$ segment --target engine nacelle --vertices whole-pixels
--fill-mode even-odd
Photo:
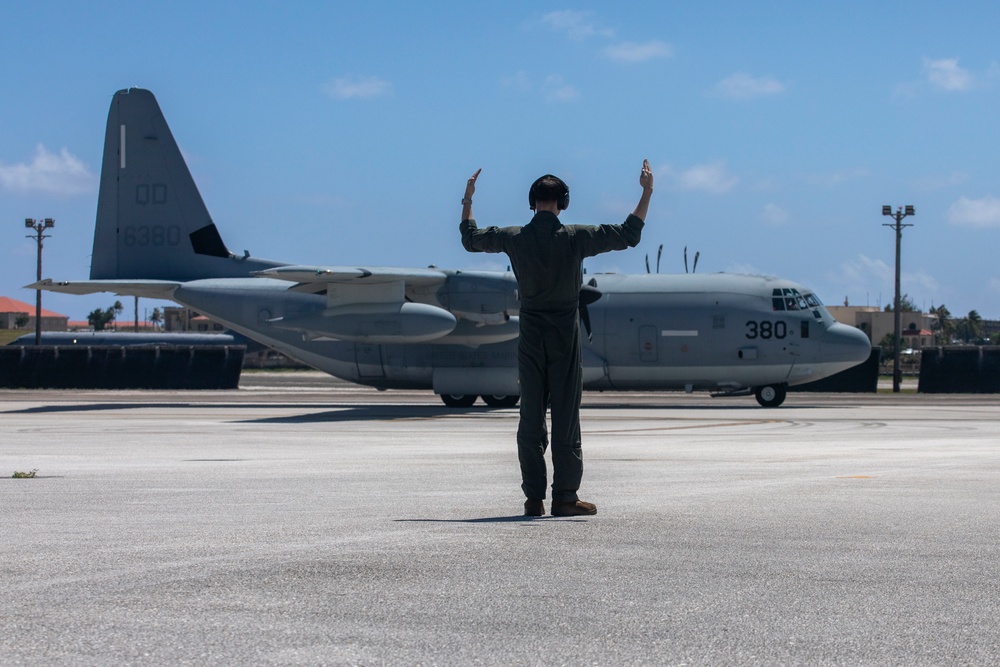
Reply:
[[[518,314],[519,304],[516,281],[511,273],[501,275],[478,272],[455,272],[449,274],[446,283],[437,291],[437,298],[443,306],[460,317],[474,322],[493,325],[500,324],[509,318]]]
[[[456,317],[446,310],[426,304],[405,302],[399,303],[349,304],[307,314],[273,319],[271,323],[278,328],[301,332],[312,339],[327,337],[347,341],[376,344],[393,343],[416,343],[430,341],[447,335],[456,328]]]

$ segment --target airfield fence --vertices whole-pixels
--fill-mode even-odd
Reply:
[[[922,348],[918,392],[923,393],[1000,393],[1000,346],[937,346]]]
[[[246,346],[186,346],[154,345],[145,346],[0,346],[0,387],[9,388],[96,389],[234,389],[238,387]]]

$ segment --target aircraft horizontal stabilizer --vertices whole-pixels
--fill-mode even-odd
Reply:
[[[182,283],[177,281],[131,279],[133,280],[108,280],[64,281],[56,282],[51,279],[43,279],[24,288],[79,295],[109,292],[122,296],[133,296],[156,299],[171,300],[174,292]]]

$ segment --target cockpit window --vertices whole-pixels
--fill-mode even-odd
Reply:
[[[798,289],[790,288],[773,288],[772,293],[772,309],[775,311],[794,311],[815,309],[822,307],[822,303],[817,296],[812,293],[801,294]]]

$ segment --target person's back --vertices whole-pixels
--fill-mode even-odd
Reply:
[[[472,197],[480,170],[469,179],[463,203],[463,218],[460,227],[463,245],[470,252],[504,252],[509,256],[520,291],[520,333],[518,347],[518,368],[521,393],[520,419],[517,438],[526,516],[543,515],[547,474],[543,457],[548,445],[545,415],[548,404],[552,407],[553,515],[596,514],[596,505],[580,501],[577,495],[583,472],[579,417],[582,383],[581,342],[578,315],[579,294],[582,284],[582,259],[605,252],[637,246],[653,188],[653,176],[646,160],[639,180],[644,190],[637,207],[622,225],[563,226],[557,216],[569,206],[569,190],[563,181],[549,174],[537,179],[529,191],[529,206],[536,212],[530,223],[522,227],[489,227],[480,231],[471,214]]]

